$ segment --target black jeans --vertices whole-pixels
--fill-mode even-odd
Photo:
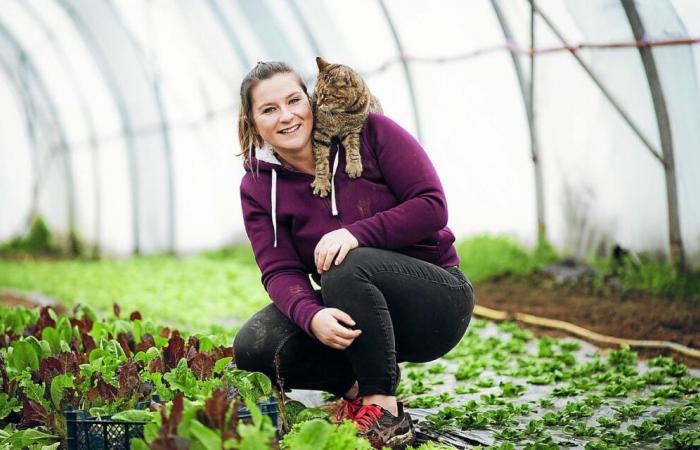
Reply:
[[[347,392],[357,379],[360,395],[394,395],[398,383],[397,362],[428,362],[443,356],[457,344],[466,332],[474,306],[474,292],[472,284],[457,265],[446,269],[425,261],[385,249],[359,247],[350,251],[341,265],[333,266],[321,276],[321,295],[326,306],[340,309],[350,315],[362,333],[346,350],[332,349],[306,334],[301,328],[281,313],[274,304],[269,304],[250,318],[241,328],[234,339],[234,356],[238,369],[263,372],[286,389],[310,389],[327,391],[339,396]],[[277,356],[279,365],[274,365]]]

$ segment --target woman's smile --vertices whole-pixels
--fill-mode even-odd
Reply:
[[[278,133],[284,134],[287,135],[295,133],[301,126],[301,124],[296,124],[296,125],[284,129],[279,131]]]

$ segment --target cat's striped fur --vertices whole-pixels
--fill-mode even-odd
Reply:
[[[362,173],[362,164],[360,156],[360,133],[369,112],[384,113],[377,98],[373,96],[360,76],[348,66],[326,62],[320,57],[316,58],[319,72],[312,99],[314,114],[313,149],[315,164],[315,178],[311,186],[315,195],[326,197],[330,190],[329,146],[333,137],[337,137],[345,150],[346,162],[346,172],[350,178],[358,178]]]

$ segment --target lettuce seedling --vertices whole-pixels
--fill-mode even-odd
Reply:
[[[480,412],[474,411],[465,411],[464,414],[456,418],[456,422],[459,427],[464,430],[475,429],[486,429],[491,422],[488,414]]]
[[[598,435],[598,429],[595,427],[591,427],[587,426],[584,422],[578,422],[574,425],[567,425],[564,429],[568,432],[576,436],[583,437],[590,437]]]
[[[647,409],[647,407],[640,405],[627,405],[613,406],[612,409],[616,411],[615,416],[619,420],[623,421],[636,418],[642,415]]]
[[[700,448],[700,431],[694,430],[695,431],[679,432],[675,433],[669,438],[663,439],[660,444],[662,449],[667,450],[691,450]]]
[[[656,424],[649,419],[645,419],[640,425],[635,425],[633,424],[628,427],[628,431],[634,433],[637,440],[646,441],[654,439],[662,434],[662,428],[660,425]]]
[[[567,403],[562,410],[562,414],[572,418],[578,418],[589,417],[593,415],[593,409],[589,406],[583,402],[567,402]]]
[[[534,436],[538,436],[543,434],[545,430],[545,425],[544,420],[538,419],[531,419],[524,428],[523,432],[527,435]]]
[[[509,410],[505,408],[501,408],[489,411],[486,414],[491,422],[496,425],[502,426],[506,426],[517,423],[514,418],[514,412]]]
[[[627,366],[631,366],[636,364],[637,360],[637,353],[630,351],[630,348],[628,344],[622,344],[619,350],[614,350],[609,353],[607,363],[608,361],[608,365],[614,369],[618,369]]]
[[[499,385],[501,389],[501,395],[505,397],[518,397],[522,395],[527,388],[523,385],[517,385],[511,382],[500,382]]]
[[[621,424],[620,420],[612,418],[601,416],[596,419],[602,429],[612,429],[619,428],[620,424]]]

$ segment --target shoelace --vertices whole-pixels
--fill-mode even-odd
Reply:
[[[343,399],[342,403],[337,412],[335,417],[338,422],[348,417],[352,419],[362,406],[362,398],[359,396],[352,400]]]
[[[382,411],[380,407],[375,405],[364,405],[357,413],[354,419],[356,426],[360,431],[365,431],[370,425],[379,420],[382,415]]]

